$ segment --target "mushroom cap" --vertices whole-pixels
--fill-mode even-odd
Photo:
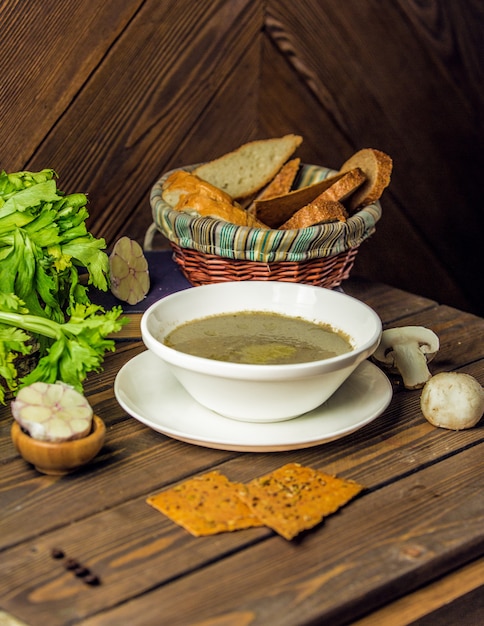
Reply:
[[[441,372],[432,377],[425,385],[422,392],[420,402],[423,415],[432,425],[453,430],[459,430],[474,427],[480,420],[484,411],[484,390],[480,383],[471,375],[461,372]]]
[[[431,330],[422,326],[405,326],[383,330],[380,343],[373,356],[378,361],[384,364],[393,365],[392,349],[396,346],[410,344],[417,344],[421,352],[426,355],[427,363],[431,360],[439,350],[440,343],[437,335]]]

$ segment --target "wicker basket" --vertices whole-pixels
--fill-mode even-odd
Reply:
[[[381,216],[381,207],[378,202],[367,206],[350,217],[345,223],[339,222],[319,225],[297,230],[286,230],[264,229],[236,226],[220,220],[199,217],[176,211],[164,202],[161,195],[163,182],[171,172],[167,172],[153,187],[150,199],[154,223],[152,228],[159,230],[168,240],[173,250],[175,260],[188,280],[194,285],[231,281],[262,280],[298,282],[330,288],[337,287],[349,276],[361,243],[374,233],[376,224]],[[320,166],[303,165],[296,187],[308,186],[337,172]],[[189,171],[196,165],[182,168]],[[150,245],[147,237],[145,247]]]
[[[356,247],[332,257],[320,258],[304,262],[284,261],[273,263],[267,263],[229,259],[215,255],[200,252],[171,243],[174,254],[174,258],[181,268],[183,273],[193,285],[202,285],[216,282],[258,280],[266,280],[292,282],[297,282],[332,288],[340,285],[350,274],[358,248]]]

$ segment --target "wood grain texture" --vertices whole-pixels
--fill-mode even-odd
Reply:
[[[390,153],[395,163],[392,184],[383,197],[384,212],[375,236],[361,247],[353,272],[416,292],[440,302],[482,314],[484,310],[483,291],[480,287],[482,214],[481,184],[483,129],[483,70],[481,37],[484,17],[480,0],[462,3],[361,0],[305,0],[295,3],[290,0],[211,0],[200,4],[189,0],[128,0],[74,3],[64,0],[33,3],[5,0],[0,7],[0,167],[7,171],[53,167],[60,175],[59,187],[67,192],[83,191],[89,195],[90,229],[110,246],[123,234],[141,242],[151,219],[149,191],[161,173],[172,166],[214,158],[252,138],[296,132],[306,137],[299,155],[306,161],[337,167],[358,148],[374,146]]]
[[[67,0],[45,0],[39,3],[29,3],[7,0],[0,4],[0,39],[1,43],[0,68],[0,110],[2,122],[0,126],[0,167],[9,172],[24,168],[31,164],[32,156],[49,135],[56,137],[55,126],[70,107],[124,30],[141,5],[141,0],[110,0],[100,3],[95,0],[88,0],[82,3],[74,3]],[[69,141],[66,147],[79,158],[90,151],[76,142],[75,137]],[[61,174],[63,169],[61,162],[54,164]],[[50,167],[45,160],[40,167]]]
[[[81,472],[61,479],[39,475],[14,452],[9,436],[8,409],[0,411],[0,487],[2,510],[0,593],[2,608],[33,626],[75,624],[158,624],[161,606],[164,620],[169,624],[204,623],[265,624],[276,613],[280,624],[298,624],[322,616],[337,625],[398,598],[482,553],[483,500],[477,486],[482,480],[483,427],[455,433],[432,427],[419,412],[419,391],[404,391],[397,383],[391,405],[377,420],[349,436],[314,448],[273,454],[237,453],[213,450],[174,441],[147,428],[127,416],[114,399],[112,385],[120,366],[144,348],[139,341],[123,342],[106,358],[105,371],[89,378],[86,392],[107,426],[106,445],[98,458]],[[341,514],[328,518],[320,529],[288,543],[264,527],[197,540],[146,504],[145,497],[186,478],[216,468],[233,480],[247,481],[287,462],[298,462],[363,483],[367,490]],[[482,340],[483,321],[474,316],[392,288],[349,279],[346,290],[374,307],[386,325],[425,324],[437,331],[443,344],[431,368],[464,371],[483,381]],[[101,577],[101,586],[88,588],[50,556],[54,546],[80,561]]]
[[[246,52],[252,46],[259,27],[257,12],[244,0],[228,3],[212,2],[209,6],[185,2],[145,2],[56,128],[56,132],[45,140],[29,165],[35,168],[48,161],[61,170],[64,184],[86,190],[91,198],[91,227],[93,232],[111,241],[120,235],[120,227],[134,214],[143,211],[150,215],[147,193],[161,172],[169,166],[174,154],[192,132],[206,108],[217,106],[217,94],[235,68],[246,57],[254,61]],[[233,115],[219,109],[221,129]],[[79,146],[73,155],[72,148],[74,143]]]
[[[411,623],[415,626],[446,626],[459,623],[464,615],[468,624],[480,624],[484,609],[483,601],[484,579],[484,559],[480,559],[459,570],[437,580],[409,595],[396,601],[389,605],[360,620],[353,622],[353,626],[379,626],[386,623],[390,623],[394,626],[407,626]]]
[[[292,125],[311,142],[304,156],[316,162],[336,167],[354,151],[363,147],[378,147],[394,158],[393,182],[383,196],[384,216],[376,235],[357,258],[355,272],[397,285],[450,304],[482,312],[484,307],[482,290],[477,287],[482,266],[480,235],[482,225],[480,172],[483,162],[480,148],[483,138],[482,95],[475,85],[482,73],[482,52],[477,43],[484,21],[482,9],[478,1],[460,5],[437,1],[424,4],[350,0],[342,5],[337,1],[292,3],[288,0],[268,1],[261,95],[261,103],[279,102],[280,112],[266,106],[261,106],[261,125],[273,133]],[[277,96],[292,86],[288,99]]]
[[[59,187],[67,192],[82,191],[88,194],[90,214],[89,227],[95,235],[104,237],[109,245],[125,233],[141,242],[151,219],[149,191],[162,172],[186,158],[199,161],[224,152],[248,139],[257,127],[256,108],[258,70],[260,61],[259,36],[262,25],[262,8],[260,3],[247,0],[218,1],[196,4],[188,0],[163,2],[127,0],[122,3],[107,2],[98,7],[86,2],[71,12],[69,2],[47,3],[29,8],[24,3],[4,2],[4,19],[0,23],[0,39],[8,54],[1,59],[0,113],[2,117],[0,163],[4,170],[54,168],[59,175]],[[8,28],[13,19],[21,23],[18,30]]]
[[[52,626],[82,619],[84,624],[156,623],[162,606],[165,623],[184,624],[217,618],[228,620],[235,614],[251,615],[253,624],[266,624],[269,616],[277,613],[279,624],[305,623],[318,616],[338,625],[381,604],[383,597],[388,601],[414,589],[449,568],[449,558],[456,567],[482,548],[479,544],[484,518],[483,500],[466,487],[469,471],[482,473],[479,445],[400,479],[397,484],[382,485],[368,484],[370,491],[347,508],[344,514],[325,519],[323,532],[311,533],[294,543],[287,543],[264,528],[199,540],[192,538],[155,511],[149,511],[141,498],[9,550],[8,560],[12,570],[8,587],[2,586],[3,604],[8,611],[15,607],[18,614],[33,626],[49,621]],[[84,593],[83,585],[49,556],[53,545],[58,545],[102,577],[103,584]],[[198,592],[192,606],[186,602],[180,607],[180,597],[189,598],[195,588]],[[228,463],[221,468],[229,475],[235,471]],[[34,579],[35,587],[28,592],[28,580]],[[412,532],[408,532],[408,519],[412,519]],[[376,585],[380,591],[379,597],[372,592]],[[377,501],[380,514],[373,515]],[[216,554],[219,560],[206,563]],[[129,536],[122,527],[130,525]],[[130,603],[119,603],[128,596]],[[466,527],[465,535],[460,531],[464,523]],[[454,557],[458,550],[462,562]]]

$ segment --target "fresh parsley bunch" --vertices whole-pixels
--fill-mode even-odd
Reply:
[[[126,321],[119,318],[122,312],[117,306],[108,312],[90,302],[86,285],[80,283],[80,274],[87,271],[87,283],[103,291],[109,288],[109,259],[104,250],[106,241],[93,237],[87,230],[87,197],[81,193],[66,195],[57,188],[53,169],[45,169],[39,172],[0,173],[0,402],[4,401],[4,385],[14,392],[20,384],[29,384],[39,379],[49,383],[60,379],[79,389],[88,371],[98,369],[105,349],[113,349],[113,341],[105,339],[107,335],[118,331]],[[40,360],[35,372],[22,381],[18,380],[14,359],[31,351],[32,342],[40,345]]]

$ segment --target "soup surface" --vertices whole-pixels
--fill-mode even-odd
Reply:
[[[329,325],[314,323],[300,318],[281,315],[276,313],[244,311],[230,314],[215,315],[194,320],[181,325],[169,333],[164,340],[165,345],[192,355],[222,361],[251,364],[291,364],[325,359],[349,352],[352,348],[349,338]]]

